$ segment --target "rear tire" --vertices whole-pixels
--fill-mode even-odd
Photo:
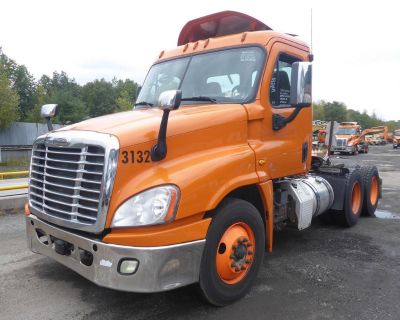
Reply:
[[[343,226],[350,227],[355,225],[358,221],[362,211],[364,194],[363,181],[362,175],[360,169],[356,169],[350,173],[346,186],[345,193],[345,198],[344,202],[343,211],[340,211],[337,215],[339,221]]]
[[[361,171],[364,188],[364,196],[362,214],[364,216],[370,216],[375,217],[375,211],[377,207],[379,200],[379,174],[378,169],[374,166],[362,166]]]
[[[264,224],[259,212],[253,205],[248,202],[238,199],[228,198],[218,207],[208,232],[206,242],[201,263],[199,286],[204,298],[210,303],[216,306],[225,306],[243,297],[250,289],[257,275],[263,259],[265,248],[265,237]]]

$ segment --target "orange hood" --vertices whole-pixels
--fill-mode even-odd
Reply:
[[[91,119],[59,129],[58,131],[72,130],[91,131],[110,134],[116,136],[119,140],[121,148],[157,139],[163,111],[157,108],[150,108],[148,109],[140,109],[108,115]],[[243,116],[245,113],[242,105],[225,105],[224,108],[216,104],[211,105],[200,105],[184,106],[177,110],[170,112],[167,132],[167,136],[171,136],[199,130],[209,127],[219,125],[224,123],[247,120]]]

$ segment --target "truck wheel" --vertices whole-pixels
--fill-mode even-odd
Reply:
[[[357,169],[350,173],[346,187],[345,191],[345,195],[344,206],[343,211],[339,212],[338,217],[341,224],[347,227],[351,227],[357,223],[361,214],[362,210],[364,192],[362,175],[361,174],[361,170]]]
[[[379,195],[379,174],[376,166],[363,166],[361,169],[362,179],[363,177],[364,192],[364,196],[362,214],[364,216],[375,216],[375,211],[377,207],[378,203]]]
[[[257,209],[251,204],[245,201],[231,198],[226,200],[216,211],[210,227],[207,236],[200,269],[199,287],[203,295],[208,302],[216,306],[222,306],[227,305],[241,298],[247,293],[256,277],[264,256],[265,246],[265,240],[264,223]]]

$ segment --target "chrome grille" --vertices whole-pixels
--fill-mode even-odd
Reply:
[[[30,197],[31,205],[49,215],[61,218],[67,220],[75,220],[82,223],[91,224],[96,223],[99,206],[102,177],[104,169],[104,158],[105,152],[104,148],[97,146],[89,145],[79,148],[48,147],[43,143],[35,144],[32,151],[31,175],[30,182]]]
[[[29,190],[29,207],[32,214],[57,225],[89,232],[98,233],[103,232],[118,162],[119,141],[116,137],[108,134],[86,131],[71,131],[57,131],[38,137],[33,146],[31,160]]]
[[[347,140],[345,139],[337,139],[337,146],[347,146]]]

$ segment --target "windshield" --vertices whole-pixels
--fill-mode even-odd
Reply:
[[[248,102],[254,99],[259,83],[264,61],[265,53],[260,47],[244,47],[240,48],[228,49],[185,57],[159,63],[152,66],[145,80],[141,91],[137,99],[137,103],[157,106],[158,99],[161,93],[167,90],[174,90],[178,89],[182,90],[182,98],[188,100],[181,103],[183,104],[204,103],[204,100],[194,98],[202,98],[206,97],[214,99],[218,103],[239,103]]]
[[[352,135],[356,134],[356,129],[354,128],[339,128],[336,133],[336,134],[341,135]]]
[[[399,136],[400,136],[400,130],[396,130],[395,132],[394,130],[394,135]]]

